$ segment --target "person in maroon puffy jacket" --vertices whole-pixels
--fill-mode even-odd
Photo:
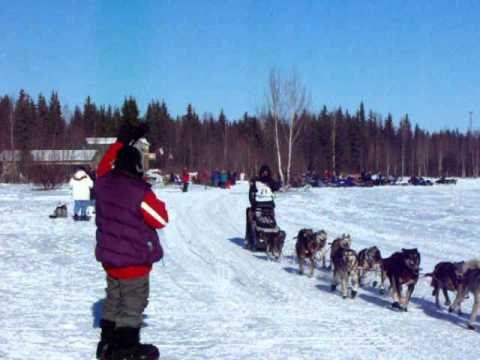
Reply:
[[[140,343],[140,328],[142,323],[144,310],[148,304],[149,290],[149,275],[153,264],[162,258],[163,252],[156,230],[165,227],[168,222],[168,214],[164,203],[158,199],[147,182],[143,180],[142,154],[133,145],[146,131],[145,126],[135,127],[125,125],[121,130],[116,142],[110,146],[97,168],[97,178],[95,186],[96,198],[96,208],[97,242],[95,252],[96,258],[102,265],[106,272],[107,287],[101,322],[101,337],[97,347],[97,358],[104,360],[119,360],[156,359],[160,356],[158,349],[153,345]]]

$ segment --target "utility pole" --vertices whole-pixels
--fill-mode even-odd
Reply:
[[[473,133],[473,111],[469,111],[469,132],[472,133]]]
[[[336,171],[336,116],[333,116],[333,123],[331,136],[332,150],[332,175],[337,176],[335,169]]]
[[[225,169],[227,169],[228,165],[228,146],[227,129],[227,124],[225,119],[224,126],[224,157]]]
[[[472,174],[474,177],[478,177],[480,172],[480,152],[478,144],[478,138],[475,137],[473,123],[473,111],[469,111],[469,125],[468,136],[470,144],[470,148],[472,159]]]

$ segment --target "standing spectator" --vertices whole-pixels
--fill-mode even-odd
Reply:
[[[206,190],[207,186],[208,188],[209,180],[209,176],[208,171],[209,170],[205,169],[201,172],[200,177],[200,183],[204,185]]]
[[[190,176],[188,171],[187,168],[184,168],[182,174],[182,182],[183,186],[182,191],[187,193],[190,180]]]
[[[327,185],[328,184],[332,182],[332,172],[328,169],[327,168],[324,172],[324,181]]]
[[[97,358],[103,360],[124,360],[155,359],[159,358],[159,350],[153,345],[140,343],[140,330],[143,319],[143,313],[148,303],[150,283],[149,276],[153,263],[158,262],[163,256],[163,252],[156,229],[160,229],[167,225],[168,214],[164,203],[158,199],[148,183],[143,180],[143,170],[140,152],[132,145],[146,132],[146,127],[122,126],[116,143],[112,144],[97,168],[96,195],[96,259],[101,263],[107,274],[106,279],[107,283],[106,294],[101,322],[101,338],[97,348]]]
[[[220,175],[220,185],[222,188],[226,188],[227,184],[228,177],[228,173],[224,170],[223,170]]]
[[[218,187],[220,184],[220,173],[218,169],[215,169],[212,173],[212,184],[214,187]]]
[[[90,191],[93,187],[93,182],[83,167],[77,170],[70,180],[69,184],[72,189],[74,202],[74,221],[88,221],[89,219],[87,216],[87,208],[90,204]]]

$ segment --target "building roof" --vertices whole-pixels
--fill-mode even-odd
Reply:
[[[112,144],[116,142],[116,137],[87,137],[85,142],[89,145],[108,145]],[[147,139],[143,138],[142,138],[138,141],[143,145],[150,145],[150,144]]]
[[[112,144],[116,142],[116,138],[114,137],[87,137],[86,139],[86,143],[89,145],[108,145]]]
[[[33,161],[38,162],[92,162],[98,150],[72,150],[32,150],[30,151]],[[12,151],[5,150],[0,153],[0,161],[20,161],[21,157],[21,151],[18,150]]]

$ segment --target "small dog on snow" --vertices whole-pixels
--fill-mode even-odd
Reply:
[[[67,205],[65,204],[58,206],[55,209],[53,214],[49,215],[50,218],[67,218],[68,216]]]

